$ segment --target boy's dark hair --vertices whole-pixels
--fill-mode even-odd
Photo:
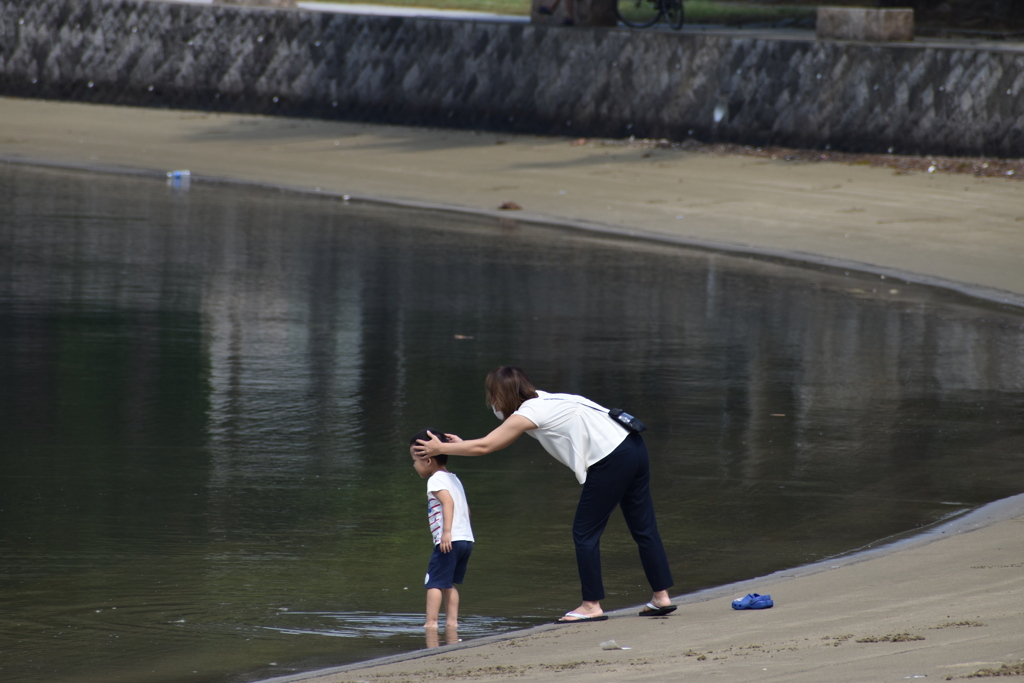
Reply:
[[[445,443],[450,442],[444,432],[433,428],[424,428],[417,432],[410,440],[410,446],[414,445],[419,441],[426,441],[430,439],[430,434],[434,435],[441,441]],[[440,465],[447,466],[448,454],[440,454],[436,456],[432,456]]]

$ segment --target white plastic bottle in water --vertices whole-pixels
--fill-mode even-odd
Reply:
[[[168,184],[169,185],[176,188],[188,188],[190,181],[190,170],[175,170],[167,172]]]

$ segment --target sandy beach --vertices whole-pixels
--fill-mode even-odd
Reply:
[[[230,180],[337,196],[473,212],[718,249],[805,260],[945,286],[997,301],[1024,306],[1024,183],[1014,177],[980,177],[951,173],[906,172],[859,163],[787,161],[782,157],[720,154],[625,141],[577,140],[292,119],[114,107],[0,98],[0,160],[80,169],[155,174],[187,168],[194,183]],[[365,664],[278,679],[327,682],[459,680],[606,681],[884,681],[957,679],[981,672],[1024,673],[1024,499],[1021,495],[900,545],[676,599],[681,609],[667,618],[641,618],[627,610],[602,623],[545,627]],[[729,601],[747,592],[771,593],[777,606],[756,612],[732,611]],[[602,649],[610,639],[625,649]],[[509,201],[521,209],[499,209]]]

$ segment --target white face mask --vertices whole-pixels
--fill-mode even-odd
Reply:
[[[499,420],[503,421],[505,420],[505,416],[503,412],[499,410],[493,405],[492,406],[492,410],[494,414]]]

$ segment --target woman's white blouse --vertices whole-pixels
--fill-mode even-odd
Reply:
[[[570,394],[556,394],[538,391],[538,397],[525,401],[514,414],[522,415],[535,424],[537,428],[526,432],[539,441],[550,455],[573,470],[580,485],[586,481],[587,469],[605,457],[621,444],[628,434],[628,430],[607,415],[607,409],[584,397]]]

